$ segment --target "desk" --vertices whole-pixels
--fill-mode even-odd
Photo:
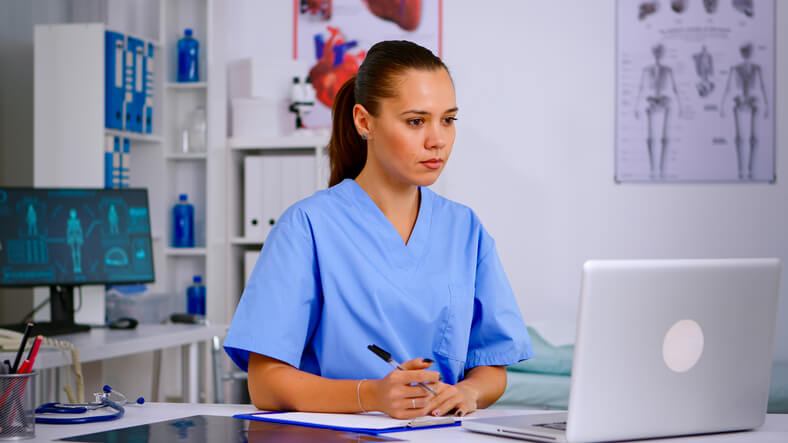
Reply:
[[[79,351],[79,358],[82,363],[102,360],[173,347],[181,345],[185,364],[184,369],[184,397],[191,403],[198,402],[198,343],[209,340],[214,336],[224,337],[228,329],[228,325],[141,324],[131,330],[113,330],[105,328],[93,328],[88,332],[56,336],[52,338],[72,342]],[[72,361],[71,352],[46,348],[42,348],[35,362],[35,370],[57,368],[70,365]],[[0,360],[13,358],[14,353],[0,353]]]
[[[229,416],[239,413],[253,412],[254,408],[250,405],[198,404],[150,403],[142,406],[131,405],[126,408],[126,415],[117,421],[79,425],[36,425],[36,441],[51,441],[55,439],[168,420],[197,415],[206,415]],[[705,436],[646,440],[647,443],[661,442],[672,443],[707,443],[724,442],[785,443],[788,439],[788,414],[769,414],[762,428],[752,431]],[[390,434],[383,434],[412,442],[436,443],[495,442],[505,443],[520,441],[511,439],[474,433],[458,428],[441,428]],[[492,409],[478,411],[468,418],[477,417],[488,417],[550,412],[555,411],[537,411]]]

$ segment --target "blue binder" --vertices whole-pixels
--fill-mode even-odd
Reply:
[[[150,134],[153,132],[153,108],[154,104],[153,100],[154,94],[154,44],[149,42],[147,45],[147,50],[144,58],[145,74],[145,80],[144,84],[145,98],[143,109],[143,132]]]
[[[129,47],[129,39],[127,36],[125,49],[123,53],[124,54],[123,85],[124,92],[122,108],[123,116],[123,130],[133,130],[133,116],[134,96],[133,91],[134,87],[135,67],[135,59],[134,54]]]
[[[123,138],[123,144],[122,151],[120,155],[119,182],[119,188],[130,188],[130,140],[127,138]]]
[[[124,52],[125,48],[125,39],[123,35],[117,32],[111,31],[105,31],[105,127],[113,129],[123,129],[124,125],[123,103],[124,99],[124,83],[123,78],[124,74],[125,62]]]
[[[318,428],[323,428],[342,431],[376,435],[380,434],[418,430],[443,427],[461,426],[461,420],[452,416],[444,417],[424,417],[417,419],[401,422],[388,427],[366,427],[362,424],[359,426],[345,426],[290,419],[285,419],[281,418],[289,415],[288,413],[278,412],[260,412],[248,414],[237,414],[232,417],[239,419],[251,420]],[[342,414],[349,417],[352,414]],[[324,414],[327,416],[335,414]]]
[[[131,95],[130,105],[127,105],[127,110],[130,114],[126,121],[126,130],[137,132],[143,132],[143,109],[145,100],[144,81],[144,42],[139,39],[131,37],[127,37],[127,61],[131,58],[132,70],[126,69],[126,81],[128,82],[126,86],[127,100],[129,91]]]
[[[109,189],[116,188],[115,183],[115,178],[119,173],[121,158],[121,146],[120,137],[116,136],[108,135],[105,138],[105,162],[104,187]]]

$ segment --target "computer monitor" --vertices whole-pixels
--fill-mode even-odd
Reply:
[[[83,325],[75,325],[73,296],[75,287],[85,285],[134,284],[154,281],[154,271],[147,190],[143,189],[0,188],[0,287],[27,287],[50,286],[51,324],[36,324],[35,334],[56,335],[90,329]]]

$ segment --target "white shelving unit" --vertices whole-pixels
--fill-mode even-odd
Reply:
[[[129,35],[128,29],[108,27],[105,23],[51,25],[37,26],[35,30],[34,185],[41,187],[104,187],[104,141],[107,134],[130,139],[131,169],[131,187],[148,189],[156,283],[149,285],[150,292],[182,294],[185,307],[185,292],[195,274],[202,275],[207,289],[207,318],[214,323],[227,323],[225,254],[228,243],[224,213],[226,144],[225,0],[199,0],[181,1],[159,0],[158,11],[145,11],[149,19],[158,21],[157,26],[148,27],[159,35],[137,36],[143,40],[155,43],[154,100],[153,134],[147,134],[105,129],[104,124],[104,32],[109,29]],[[195,209],[195,248],[184,249],[171,247],[172,208],[180,193],[187,193]],[[200,83],[177,84],[177,42],[185,28],[192,28],[199,44]],[[190,112],[197,106],[205,106],[207,127],[205,152],[182,152],[181,135]],[[84,292],[86,310],[76,320],[91,323],[102,323],[104,315],[104,287],[86,287]],[[105,7],[132,9],[136,6],[108,1]],[[46,291],[37,291],[37,300],[42,300]],[[207,387],[210,396],[210,383],[201,383]]]

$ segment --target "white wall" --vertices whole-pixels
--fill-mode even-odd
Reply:
[[[573,335],[583,260],[594,258],[675,258],[777,256],[788,262],[788,185],[782,177],[788,176],[788,164],[780,153],[788,147],[788,139],[778,123],[777,184],[614,185],[614,74],[615,2],[578,0],[505,1],[481,2],[470,0],[448,0],[444,2],[444,58],[455,80],[460,111],[457,136],[451,161],[435,188],[439,193],[473,207],[497,241],[499,252],[527,322],[560,325],[559,335]],[[262,52],[272,59],[291,56],[292,3],[237,0],[229,4],[228,62]],[[777,1],[777,72],[788,71],[788,55],[781,45],[788,44],[788,5]],[[775,357],[788,361],[788,285],[783,285]],[[784,122],[788,108],[788,78],[778,77],[777,117]]]

